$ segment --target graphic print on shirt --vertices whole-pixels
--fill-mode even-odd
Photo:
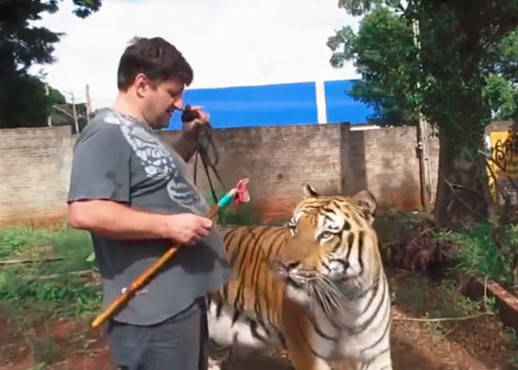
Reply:
[[[123,118],[108,117],[104,120],[109,123],[114,123],[115,119],[120,125],[121,131],[137,156],[140,160],[148,179],[162,180],[163,179],[169,179],[167,186],[168,195],[173,200],[186,207],[192,207],[199,197],[193,186],[188,183],[181,172],[177,163],[171,152],[166,148],[154,134],[149,132],[141,125],[127,120]]]

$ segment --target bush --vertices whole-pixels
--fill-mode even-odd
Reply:
[[[459,245],[459,256],[461,266],[471,271],[477,271],[482,273],[492,279],[498,281],[509,282],[511,277],[509,265],[501,252],[494,243],[491,236],[491,227],[489,223],[481,223],[470,229],[456,232],[448,232],[442,231],[437,234],[438,238],[452,241]],[[514,231],[507,236],[518,239],[518,234]]]

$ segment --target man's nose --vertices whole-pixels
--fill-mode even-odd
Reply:
[[[177,110],[183,110],[185,107],[184,103],[183,98],[180,98],[173,101],[173,107]]]

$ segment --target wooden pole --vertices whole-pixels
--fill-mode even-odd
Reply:
[[[147,269],[136,279],[132,282],[130,286],[125,288],[119,297],[99,315],[95,319],[91,324],[92,328],[97,328],[119,310],[122,306],[128,302],[131,298],[141,287],[145,285],[152,276],[178,252],[178,245],[172,245],[157,261]],[[214,205],[206,216],[208,218],[214,218],[217,214],[219,210],[219,205]]]

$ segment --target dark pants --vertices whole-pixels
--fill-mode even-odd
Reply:
[[[119,369],[130,370],[205,370],[207,366],[206,348],[207,332],[206,310],[204,302],[201,298],[184,311],[161,323],[149,326],[140,326],[110,321],[107,330],[107,335],[114,361]]]

